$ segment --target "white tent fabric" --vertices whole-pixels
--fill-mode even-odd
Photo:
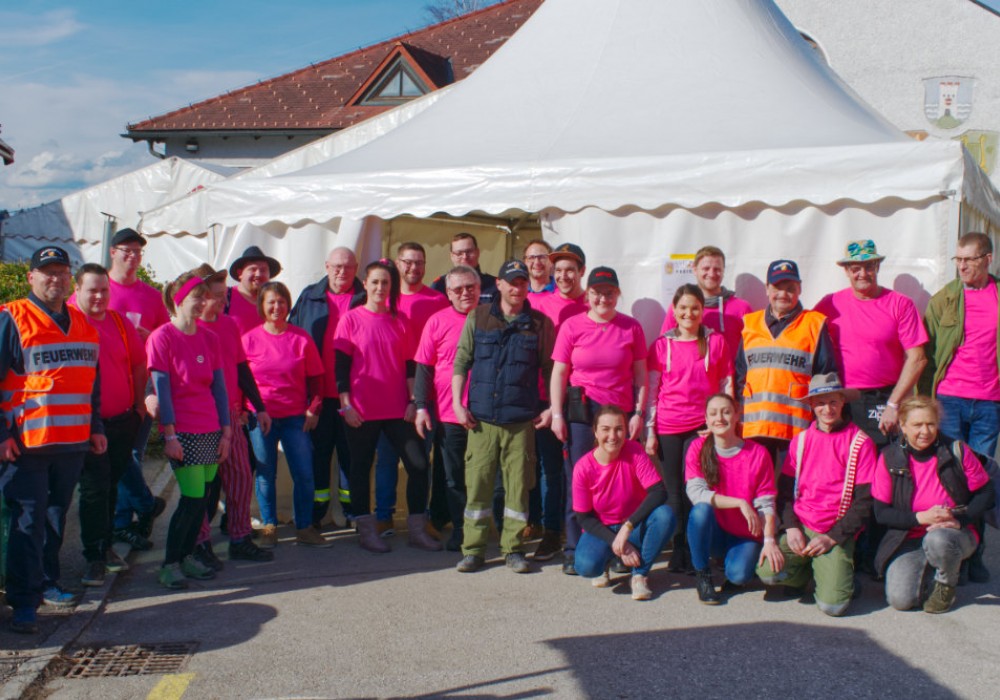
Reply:
[[[3,259],[7,261],[26,259],[41,245],[52,243],[66,247],[75,262],[102,262],[105,227],[109,215],[114,218],[116,229],[138,226],[141,211],[175,199],[186,193],[224,179],[225,175],[177,158],[168,158],[41,206],[16,212],[3,223]],[[154,246],[147,250],[147,260],[160,261]],[[184,267],[161,271],[164,275],[177,274]],[[204,248],[203,241],[200,246],[196,243],[193,248]],[[191,254],[197,256],[198,250],[192,250]]]

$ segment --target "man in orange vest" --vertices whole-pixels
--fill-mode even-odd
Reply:
[[[753,312],[745,316],[740,346],[736,358],[736,395],[743,400],[743,438],[751,438],[767,447],[777,470],[781,468],[791,439],[810,424],[812,418],[809,407],[801,401],[807,394],[812,376],[836,372],[834,347],[826,326],[826,317],[817,312],[804,310],[800,302],[801,282],[797,264],[790,260],[776,260],[768,266],[766,290],[769,304],[765,310]]]
[[[26,299],[17,300],[0,307],[0,486],[9,514],[10,533],[7,548],[6,599],[14,610],[10,625],[12,632],[36,633],[36,610],[43,602],[60,607],[73,606],[77,599],[59,587],[59,556],[66,516],[88,450],[101,455],[107,446],[99,413],[100,391],[97,375],[99,336],[80,311],[65,304],[70,291],[70,261],[65,249],[48,245],[33,252],[28,279],[31,291]]]

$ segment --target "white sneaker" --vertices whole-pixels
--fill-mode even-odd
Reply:
[[[605,588],[610,586],[611,582],[608,570],[606,568],[600,576],[596,577],[591,580],[591,585],[596,588]]]
[[[648,584],[648,577],[640,575],[633,575],[631,578],[631,596],[633,600],[649,600],[652,596],[652,592]]]

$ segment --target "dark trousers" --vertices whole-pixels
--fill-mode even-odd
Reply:
[[[437,421],[433,432],[432,448],[430,456],[432,476],[430,480],[431,484],[431,493],[428,511],[431,522],[440,529],[447,523],[452,520],[452,515],[449,498],[446,471],[444,465],[444,459],[442,443],[444,433],[440,423]]]
[[[371,470],[379,436],[384,432],[403,462],[408,477],[406,492],[408,512],[412,515],[424,514],[427,508],[429,484],[429,468],[423,442],[417,433],[414,424],[399,419],[365,421],[358,429],[345,426],[351,445],[350,481],[351,509],[354,516],[368,515],[370,511]]]
[[[10,531],[7,548],[6,600],[14,608],[36,608],[41,604],[43,592],[48,588],[57,584],[60,576],[59,555],[65,528],[65,520],[84,462],[84,451],[66,453],[46,454],[24,454],[16,461],[0,464],[0,485],[10,521]]]
[[[329,511],[331,495],[331,460],[336,450],[340,479],[340,498],[345,515],[353,515],[348,490],[350,463],[350,450],[346,432],[346,426],[339,412],[341,406],[338,398],[326,398],[323,402],[317,426],[310,434],[313,444],[313,474],[315,491],[312,518],[313,524],[319,524]]]
[[[563,469],[563,445],[549,428],[535,430],[536,452],[536,486],[529,494],[529,522],[533,524],[541,523],[546,530],[561,532],[563,528],[565,491]]]
[[[141,420],[138,414],[130,411],[122,416],[104,420],[108,447],[105,453],[97,456],[91,452],[86,453],[79,483],[79,507],[80,531],[84,557],[88,561],[103,561],[110,545],[119,481],[132,461],[132,449]]]
[[[570,422],[568,426],[569,439],[565,449],[564,471],[565,493],[565,528],[566,540],[564,549],[567,554],[573,554],[582,534],[582,529],[578,523],[573,506],[572,489],[574,468],[576,463],[594,447],[594,431],[590,424]]]
[[[467,498],[465,474],[465,455],[469,433],[461,425],[450,423],[440,423],[440,443],[437,450],[442,456],[445,478],[445,487],[450,519],[455,530],[462,529]]]
[[[699,428],[687,432],[676,434],[658,434],[658,440],[661,453],[662,477],[667,490],[668,504],[675,515],[677,524],[675,532],[683,539],[686,535],[688,518],[691,508],[691,504],[686,494],[684,475],[686,454],[691,443],[698,435]]]

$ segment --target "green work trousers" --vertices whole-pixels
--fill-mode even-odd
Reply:
[[[795,588],[804,588],[812,578],[816,581],[815,596],[818,607],[825,613],[836,616],[844,613],[852,598],[854,590],[854,539],[849,539],[841,545],[836,545],[825,554],[818,557],[803,557],[792,552],[787,543],[787,535],[783,534],[779,542],[779,546],[785,557],[785,566],[782,572],[776,575],[766,560],[757,570],[757,574],[765,584],[772,585],[778,584]],[[802,527],[808,542],[819,533],[808,528]]]
[[[469,433],[465,459],[465,474],[467,493],[467,501],[464,513],[464,539],[462,549],[464,555],[484,556],[488,539],[497,466],[500,466],[505,495],[504,517],[500,543],[503,554],[522,551],[521,532],[527,523],[528,493],[533,488],[535,479],[535,431],[532,421],[512,424],[496,425],[480,421]]]

